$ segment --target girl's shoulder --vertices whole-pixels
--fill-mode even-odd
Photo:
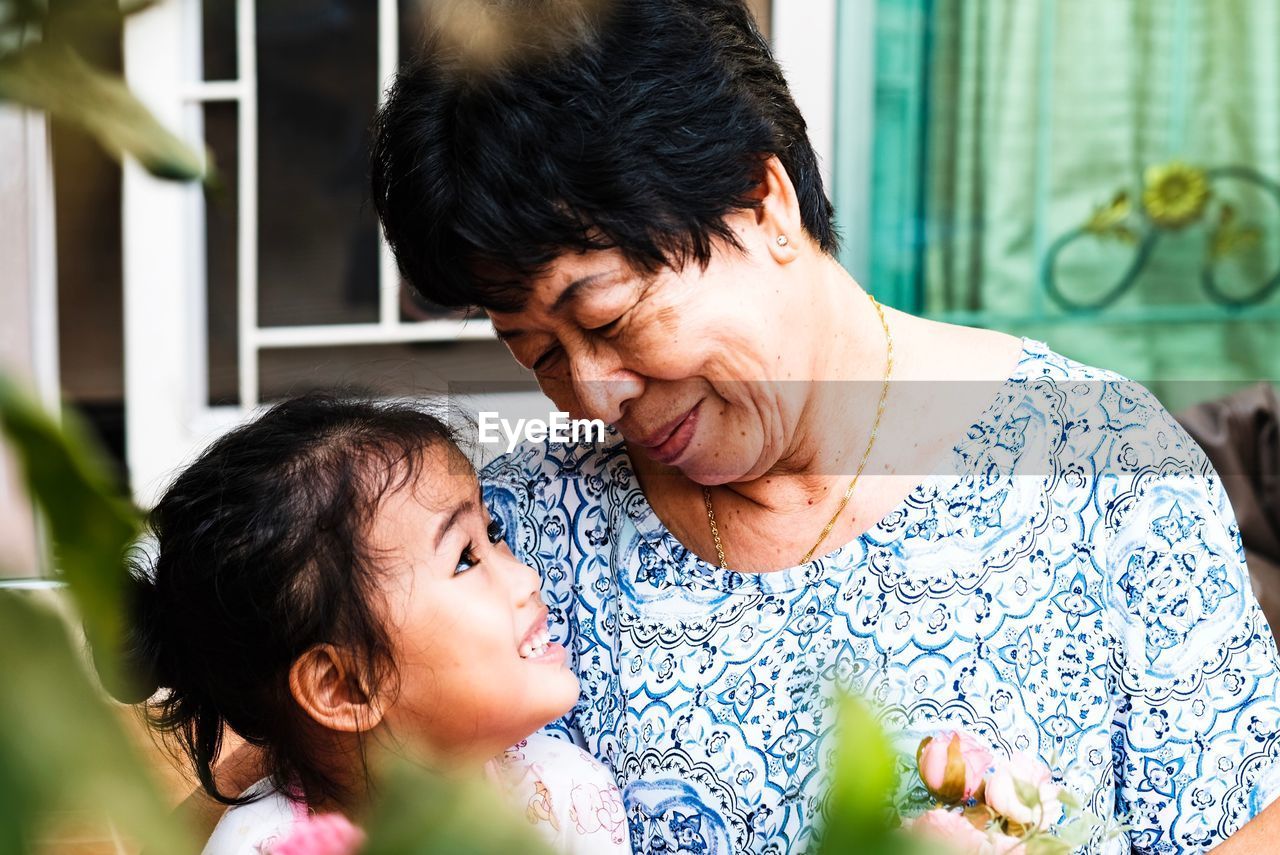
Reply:
[[[287,838],[294,825],[308,815],[305,804],[290,798],[278,789],[270,778],[264,778],[245,791],[244,796],[256,796],[255,801],[231,807],[225,812],[202,851],[202,855],[269,855],[277,843]]]
[[[612,773],[592,756],[573,743],[538,732],[512,747],[495,760],[492,776],[513,807],[550,842],[558,852],[611,855],[628,855],[631,851],[625,809]]]

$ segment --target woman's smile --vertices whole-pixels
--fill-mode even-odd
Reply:
[[[667,465],[674,465],[691,445],[698,427],[700,402],[644,439],[634,440],[654,461]],[[623,435],[628,437],[628,431],[624,428]]]

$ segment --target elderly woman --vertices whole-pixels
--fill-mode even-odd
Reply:
[[[738,0],[625,0],[566,24],[570,39],[486,65],[444,38],[401,74],[376,124],[374,201],[405,278],[434,302],[483,308],[511,352],[561,410],[612,426],[603,444],[528,446],[486,469],[486,495],[518,555],[541,571],[555,626],[583,681],[581,703],[556,729],[608,763],[622,785],[637,853],[801,852],[820,826],[824,763],[832,749],[831,691],[837,684],[874,697],[895,728],[914,735],[960,726],[1004,753],[1036,754],[1098,815],[1124,824],[1121,836],[1095,840],[1090,851],[1171,853],[1214,848],[1266,807],[1276,789],[1272,766],[1280,747],[1277,659],[1271,636],[1251,594],[1230,505],[1207,459],[1150,394],[1112,373],[1070,360],[1036,341],[932,322],[883,307],[835,262],[836,235],[806,128],[767,45]],[[1279,824],[1273,808],[1221,850],[1243,851]]]

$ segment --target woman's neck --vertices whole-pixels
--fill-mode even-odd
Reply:
[[[800,335],[813,344],[803,383],[807,384],[791,441],[782,455],[760,476],[723,486],[751,504],[776,513],[802,512],[826,501],[834,490],[841,494],[860,464],[873,427],[888,368],[888,339],[875,306],[864,290],[832,259],[824,255],[814,265],[810,318]],[[901,316],[885,308],[886,324],[893,324]]]

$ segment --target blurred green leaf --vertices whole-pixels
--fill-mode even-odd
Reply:
[[[1037,785],[1024,781],[1014,777],[1012,781],[1017,797],[1022,804],[1029,808],[1038,808],[1041,804],[1041,798],[1039,789]]]
[[[123,19],[156,4],[159,0],[63,0],[51,5],[43,0],[0,0],[0,27],[24,27],[27,37],[36,32],[46,38],[55,33],[60,41],[80,44],[80,39],[118,35]]]
[[[204,159],[159,123],[145,106],[134,97],[122,80],[93,68],[65,43],[36,42],[0,57],[0,101],[6,100],[48,112],[51,116],[81,126],[116,157],[133,156],[156,177],[182,181],[200,179],[206,174]]]
[[[1082,809],[1082,804],[1075,794],[1070,790],[1064,787],[1059,790],[1057,797],[1058,801],[1066,808],[1070,810],[1077,811]]]
[[[892,855],[920,851],[916,844],[898,831],[896,817],[891,807],[897,788],[897,757],[883,729],[868,706],[856,698],[846,697],[841,702],[837,723],[837,752],[824,819],[825,825],[816,851],[821,855],[842,855],[855,852],[867,855]]]
[[[29,782],[24,779],[10,744],[12,740],[0,735],[0,791],[5,794],[4,802],[0,807],[0,852],[11,853],[24,853],[32,833],[30,826],[39,809],[39,804]]]
[[[90,435],[73,412],[67,412],[59,426],[39,403],[7,378],[0,376],[0,427],[22,469],[30,496],[42,511],[54,546],[55,562],[83,619],[94,651],[119,650],[122,627],[121,597],[125,573],[124,556],[141,528],[141,516],[122,495],[95,451]],[[110,669],[112,664],[105,660],[101,664]]]
[[[551,855],[551,851],[529,825],[502,801],[502,797],[481,781],[440,776],[402,759],[389,761],[380,780],[379,795],[367,825],[369,840],[360,855],[491,855],[495,853],[520,853],[524,855]]]
[[[1072,849],[1082,846],[1089,841],[1093,834],[1094,830],[1103,824],[1099,818],[1090,813],[1083,814],[1076,818],[1057,827],[1055,831],[1057,836],[1070,845]]]
[[[0,669],[0,791],[0,852],[19,853],[33,851],[32,839],[50,810],[89,810],[105,813],[127,837],[154,852],[179,853],[198,851],[198,846],[170,816],[170,811],[146,773],[116,714],[94,687],[61,618],[16,592],[0,592]]]
[[[20,27],[42,21],[49,13],[47,0],[0,0],[0,26],[9,27]]]
[[[1026,855],[1069,855],[1075,847],[1063,840],[1046,834],[1041,834],[1027,839],[1023,846]]]

